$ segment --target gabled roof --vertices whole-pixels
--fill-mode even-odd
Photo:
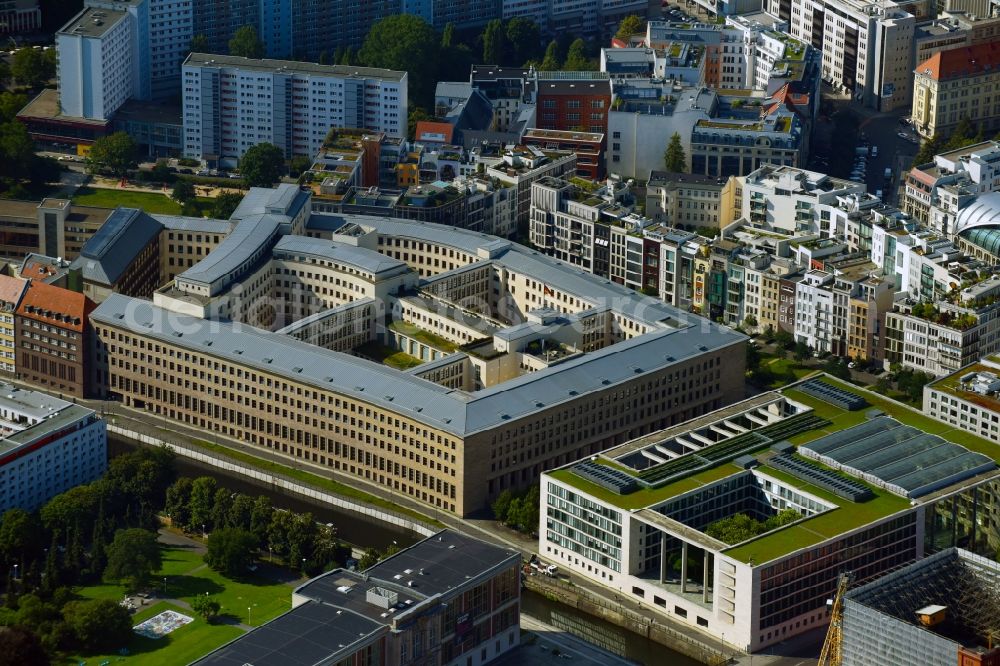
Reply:
[[[61,328],[82,332],[86,324],[86,320],[93,303],[82,294],[34,280],[30,280],[16,311],[17,315],[49,323]]]
[[[19,302],[27,284],[26,280],[5,275],[0,275],[0,305],[5,306],[9,305],[15,308]]]
[[[453,130],[453,126],[448,123],[427,121],[420,121],[416,124],[415,135],[415,141],[419,142],[423,141],[449,144],[452,142]]]
[[[140,210],[119,207],[84,245],[78,258],[71,263],[71,268],[79,268],[84,280],[109,286],[116,284],[119,279],[139,253],[158,237],[163,227],[157,220]]]
[[[939,51],[916,67],[915,73],[920,76],[925,76],[938,81],[973,76],[996,70],[1000,65],[1000,42],[987,42],[982,44]]]

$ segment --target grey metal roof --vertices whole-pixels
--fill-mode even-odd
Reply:
[[[157,220],[140,210],[120,207],[115,209],[94,235],[84,245],[78,258],[71,264],[71,268],[80,268],[84,280],[110,286],[114,285],[142,249],[159,236],[162,227]]]
[[[231,220],[239,220],[250,215],[260,215],[270,213],[286,215],[292,217],[297,214],[309,199],[309,193],[301,190],[297,185],[284,183],[274,188],[266,188],[254,187],[247,192],[231,216]]]
[[[224,220],[196,217],[156,214],[151,214],[152,217],[162,224],[164,228],[169,230],[228,234],[234,226],[234,223]]]
[[[399,82],[406,76],[408,72],[368,67],[336,65],[323,65],[315,63],[272,59],[253,59],[237,56],[197,53],[191,53],[185,61],[184,66],[230,67],[248,70],[274,72],[281,70],[291,73],[332,77],[374,79]]]
[[[281,226],[288,222],[283,216],[267,214],[253,214],[241,219],[231,233],[211,252],[200,261],[180,275],[178,279],[210,285],[227,277],[234,281],[240,277],[235,271],[264,246],[274,241],[277,236]]]
[[[93,320],[221,358],[233,363],[282,376],[380,406],[440,429],[458,434],[464,433],[466,407],[461,396],[450,389],[367,360],[307,344],[285,335],[270,333],[245,324],[199,319],[160,308],[147,301],[113,294],[92,312]]]
[[[94,321],[125,328],[135,333],[223,358],[229,361],[326,389],[391,410],[428,425],[461,436],[493,427],[536,413],[540,407],[562,403],[592,391],[606,390],[617,384],[635,379],[636,375],[685,361],[693,356],[743,342],[746,337],[697,317],[699,324],[683,329],[664,328],[617,344],[549,368],[472,393],[454,390],[394,369],[347,354],[326,350],[285,336],[256,329],[248,325],[198,319],[159,308],[149,302],[112,293],[91,315]]]
[[[309,600],[267,623],[250,631],[193,663],[198,666],[296,666],[338,663],[373,638],[373,634],[387,631],[386,626],[352,611],[334,607],[326,603]]]
[[[0,406],[17,414],[22,414],[38,422],[19,431],[10,433],[0,441],[0,458],[22,447],[33,443],[49,434],[63,429],[68,425],[94,414],[93,410],[84,407],[42,392],[27,390],[8,383],[0,383]]]
[[[331,241],[300,236],[283,236],[275,246],[273,252],[285,252],[301,255],[307,255],[321,259],[346,264],[377,276],[387,273],[401,273],[410,271],[408,265],[404,262],[369,249]]]

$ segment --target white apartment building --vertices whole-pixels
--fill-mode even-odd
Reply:
[[[192,5],[199,0],[150,0],[149,44],[156,47],[150,49],[150,67],[152,94],[153,98],[173,97],[178,93],[181,77],[181,66],[190,48],[191,41],[194,35]]]
[[[266,141],[278,146],[287,158],[299,155],[312,156],[318,153],[329,130],[334,127],[364,129],[383,132],[389,137],[404,138],[407,130],[407,72],[349,66],[330,66],[279,60],[254,60],[237,57],[192,53],[185,61],[183,67],[183,102],[184,152],[186,156],[233,166],[250,147]]]
[[[934,418],[974,433],[995,442],[1000,443],[1000,376],[1000,358],[994,355],[986,357],[972,365],[966,366],[949,376],[925,386],[923,397],[923,411]]]
[[[56,34],[56,46],[58,57],[59,96],[61,112],[68,116],[101,120],[108,120],[125,101],[139,92],[140,73],[134,58],[134,24],[128,12],[97,8],[86,8]]]
[[[754,227],[789,234],[814,233],[820,232],[826,235],[834,235],[838,230],[843,231],[842,220],[847,214],[839,208],[848,197],[862,198],[867,196],[865,184],[828,176],[824,174],[788,166],[764,165],[742,179],[742,213]]]
[[[21,389],[13,385],[4,383],[0,387],[0,463],[0,514],[12,508],[34,510],[52,497],[78,485],[92,481],[103,473],[107,465],[107,447],[106,424],[94,411],[44,393]]]
[[[892,0],[865,2],[861,0],[765,0],[765,10],[772,15],[790,19],[790,35],[823,51],[822,68],[824,80],[850,93],[868,107],[883,111],[909,107],[911,99],[915,18]]]

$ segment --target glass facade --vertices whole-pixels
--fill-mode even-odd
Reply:
[[[620,512],[597,504],[559,485],[549,482],[546,506],[546,537],[549,541],[613,571],[621,572],[622,516]]]

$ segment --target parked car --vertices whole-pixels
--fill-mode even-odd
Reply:
[[[876,157],[878,156],[878,146],[874,145],[871,148],[871,157],[875,158]]]

